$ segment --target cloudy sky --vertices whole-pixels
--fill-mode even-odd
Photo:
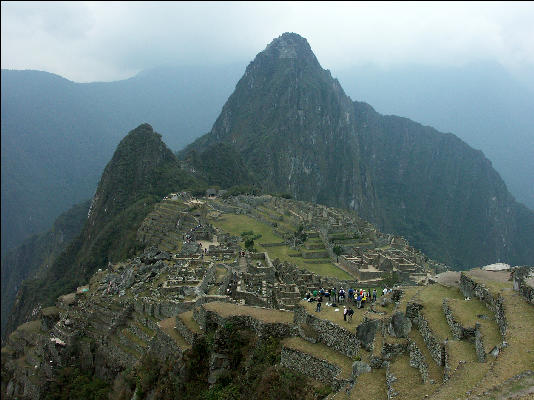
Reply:
[[[323,67],[331,70],[369,63],[386,67],[404,63],[454,65],[484,60],[497,61],[516,74],[531,74],[534,69],[534,2],[504,3],[459,2],[411,3],[343,2],[339,3],[303,2],[116,2],[5,2],[1,4],[1,67],[9,69],[37,69],[56,73],[77,82],[108,81],[127,78],[144,69],[161,65],[248,62],[274,38],[287,31],[296,32],[307,38]]]

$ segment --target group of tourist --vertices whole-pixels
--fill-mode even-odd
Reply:
[[[327,305],[335,307],[346,302],[347,300],[347,305],[344,305],[344,312],[343,310],[344,321],[347,321],[347,316],[351,322],[354,312],[350,306],[351,305],[355,305],[359,309],[363,308],[367,302],[375,302],[377,298],[377,289],[356,289],[350,288],[346,291],[342,286],[338,291],[335,287],[331,289],[326,289],[322,288],[318,290],[313,290],[313,292],[307,292],[305,298],[309,302],[316,302],[316,312],[320,312],[322,303],[324,298]],[[382,292],[384,296],[392,289],[384,288]]]

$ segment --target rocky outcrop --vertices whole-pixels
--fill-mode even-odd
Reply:
[[[360,341],[361,345],[365,350],[369,351],[373,351],[376,332],[380,330],[381,324],[381,320],[375,319],[368,319],[363,322],[357,327],[356,332],[356,338]]]
[[[392,317],[388,327],[388,333],[392,336],[399,338],[404,338],[408,335],[411,330],[412,324],[410,319],[406,318],[405,314],[401,312],[395,312]]]

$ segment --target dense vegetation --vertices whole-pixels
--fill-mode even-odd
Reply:
[[[188,400],[232,400],[256,398],[270,400],[280,400],[291,399],[298,400],[323,398],[331,391],[330,387],[318,383],[305,376],[298,374],[280,366],[280,341],[271,337],[260,339],[251,331],[228,324],[223,328],[211,333],[204,339],[195,344],[192,349],[184,354],[184,365],[180,366],[173,360],[162,360],[146,354],[136,368],[123,374],[111,393],[112,399],[129,400],[135,391],[137,399],[150,398],[154,400],[177,398]],[[226,355],[229,367],[224,373],[220,374],[212,385],[208,382],[211,356],[214,352]]]

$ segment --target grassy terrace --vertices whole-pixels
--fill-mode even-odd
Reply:
[[[487,287],[500,292],[504,299],[505,313],[508,324],[508,329],[506,339],[508,347],[504,348],[496,359],[489,355],[486,363],[469,362],[460,368],[464,370],[459,370],[443,388],[436,394],[435,398],[444,400],[464,396],[467,391],[480,395],[490,389],[496,384],[504,381],[534,366],[534,338],[532,334],[532,328],[534,324],[534,308],[518,295],[508,288],[509,282],[496,282],[476,277],[477,282],[483,282]],[[505,390],[513,391],[518,388],[510,388]],[[484,396],[484,398],[492,398],[492,396]]]
[[[295,226],[289,222],[289,218],[273,210],[268,209],[263,206],[261,206],[256,209],[256,211],[263,215],[261,216],[271,222],[276,223],[279,229],[286,232],[294,232],[297,230]],[[282,220],[279,218],[282,217]]]
[[[344,379],[350,378],[352,371],[352,360],[348,357],[341,354],[322,344],[315,343],[311,343],[303,339],[297,337],[285,338],[281,343],[284,347],[301,351],[309,354],[318,359],[325,360],[330,363],[339,366],[341,370],[339,377]]]
[[[507,289],[512,289],[513,285],[512,282],[508,281],[509,273],[504,271],[498,272],[493,272],[485,271],[478,269],[467,271],[462,272],[475,281],[479,283],[483,283],[493,295],[497,295]]]
[[[425,359],[425,361],[428,367],[428,376],[429,380],[433,380],[437,384],[442,382],[443,376],[443,367],[439,366],[433,359],[421,335],[417,329],[414,326],[408,336],[408,337],[415,342]]]
[[[158,322],[158,325],[164,333],[165,333],[175,341],[179,348],[183,350],[188,349],[192,346],[185,341],[185,340],[178,332],[175,328],[175,317],[171,317]]]
[[[132,343],[136,344],[143,349],[147,347],[147,343],[128,330],[128,328],[124,328],[121,332],[123,335],[125,337]]]
[[[154,330],[136,320],[133,321],[134,325],[143,332],[146,336],[151,337],[153,337],[155,334]]]
[[[198,324],[193,318],[193,312],[192,310],[179,314],[177,316],[183,323],[191,332],[199,334],[202,333],[202,330]]]
[[[228,269],[221,265],[217,265],[216,268],[216,283],[221,283],[224,279],[228,273]]]
[[[110,335],[109,338],[112,344],[119,348],[123,353],[127,353],[134,357],[134,358],[139,359],[142,357],[142,354],[138,351],[132,347],[124,345],[125,344],[120,343],[118,337],[115,335]]]
[[[444,298],[463,300],[463,297],[458,289],[444,286],[437,284],[427,286],[420,290],[416,298],[424,305],[422,312],[428,322],[430,327],[435,335],[443,341],[447,338],[451,338],[452,334],[448,325],[443,311],[442,304]]]
[[[342,390],[333,395],[328,397],[328,400],[359,400],[363,399],[368,400],[387,400],[387,389],[385,373],[385,369],[374,369],[369,373],[365,373],[357,377],[356,381],[349,395]]]
[[[534,308],[516,293],[511,290],[504,290],[502,293],[504,299],[505,313],[508,325],[506,340],[508,343],[508,347],[503,349],[494,363],[494,368],[480,381],[479,388],[491,388],[495,382],[501,382],[514,376],[526,369],[531,369],[534,364],[534,337],[532,329],[534,325]],[[484,390],[480,389],[479,393]],[[487,357],[491,360],[491,356]]]
[[[448,400],[460,398],[463,399],[467,397],[466,392],[474,388],[487,373],[491,367],[491,363],[479,363],[475,361],[470,361],[459,366],[456,372],[447,383],[440,387],[432,397],[432,399]]]
[[[265,309],[257,307],[238,305],[222,302],[212,302],[204,305],[203,306],[206,310],[214,312],[225,318],[238,315],[241,316],[250,316],[259,320],[260,321],[268,323],[293,323],[293,312],[282,311],[271,309]]]
[[[271,259],[279,258],[281,260],[296,264],[300,268],[310,271],[323,276],[331,276],[340,279],[349,280],[353,278],[349,274],[332,264],[330,261],[318,264],[311,264],[305,263],[303,258],[299,257],[291,257],[290,254],[295,254],[294,250],[287,246],[281,246],[265,248],[261,245],[265,243],[278,243],[283,242],[283,238],[275,234],[272,227],[249,216],[243,215],[226,214],[215,220],[209,221],[215,226],[233,235],[240,236],[242,232],[252,231],[256,234],[261,234],[261,237],[255,241],[255,245],[258,250],[267,252]],[[241,243],[242,248],[245,243]]]
[[[424,398],[425,395],[430,395],[435,389],[437,386],[423,383],[418,369],[410,366],[409,361],[409,356],[405,354],[398,356],[390,366],[390,371],[397,379],[393,384],[394,389],[398,394],[398,399],[419,399]]]
[[[449,300],[449,305],[456,319],[461,323],[463,327],[474,327],[475,323],[480,323],[483,336],[484,344],[486,351],[491,350],[495,345],[499,344],[502,340],[499,329],[494,318],[494,314],[479,300],[474,298],[469,301],[455,299],[453,300]],[[478,315],[485,315],[490,319],[483,319],[478,317]]]
[[[474,362],[477,360],[474,345],[466,341],[454,340],[449,325],[448,325],[443,311],[442,304],[443,298],[448,298],[454,300],[459,300],[463,301],[463,296],[457,288],[443,286],[438,284],[434,284],[426,287],[420,291],[416,297],[424,306],[422,312],[429,324],[431,330],[441,343],[448,338],[449,348],[449,363],[452,369],[456,368],[460,361]]]
[[[345,304],[349,305],[354,311],[353,319],[350,323],[348,317],[346,322],[343,320],[343,305],[336,307],[327,306],[324,300],[320,312],[316,312],[316,302],[312,302],[310,303],[302,299],[299,304],[305,308],[309,314],[317,316],[319,318],[330,321],[346,329],[354,330],[363,320],[364,313],[365,309],[357,309],[356,306],[346,302]],[[337,309],[340,311],[335,311]]]

